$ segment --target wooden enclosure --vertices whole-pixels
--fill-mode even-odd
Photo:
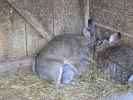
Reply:
[[[117,30],[123,32],[123,34],[126,38],[127,43],[131,45],[133,44],[132,38],[133,36],[133,27],[132,29],[133,21],[133,7],[132,9],[133,1],[131,0],[0,0],[0,64],[0,73],[9,72],[10,72],[11,68],[12,70],[18,68],[24,67],[24,69],[30,67],[32,62],[32,56],[36,54],[41,48],[45,46],[49,40],[53,39],[56,36],[62,34],[82,34],[82,30],[84,26],[87,22],[88,16],[95,17],[95,18],[98,24],[97,32],[101,35],[104,34],[112,33]],[[12,63],[11,66],[10,65],[9,67],[10,63]]]
[[[21,69],[22,68],[23,69],[31,67],[32,60],[32,56],[36,54],[42,47],[44,47],[47,42],[56,36],[62,34],[81,34],[82,29],[83,27],[84,13],[84,6],[83,8],[84,2],[81,0],[0,0],[0,52],[0,60],[1,64],[0,69],[0,73],[9,72],[13,72],[10,70],[15,70],[19,68]]]

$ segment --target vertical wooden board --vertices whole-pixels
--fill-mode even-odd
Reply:
[[[125,10],[125,0],[109,0],[107,1],[112,1],[112,6],[110,11],[116,13],[120,13],[118,12],[123,13]],[[109,4],[109,3],[108,2],[108,4]]]
[[[73,34],[74,33],[78,34],[81,33],[82,28],[83,24],[83,17],[81,12],[81,8],[78,0],[56,0],[54,3],[54,31],[55,35],[57,35],[61,33],[69,33]]]
[[[44,28],[48,34],[51,40],[53,37],[53,7],[52,0],[26,0],[24,4],[25,4],[24,6],[25,10],[29,12],[30,14],[31,12],[31,15],[35,17],[35,18],[38,22],[39,23],[44,27],[41,28]],[[47,42],[48,41],[44,38],[40,37],[39,33],[35,30],[31,26],[27,24],[26,27],[27,38],[26,41],[27,39],[26,45],[27,43],[27,48],[26,46],[28,56],[34,55],[34,54],[38,53],[40,49],[44,47]]]
[[[1,55],[3,55],[2,59],[6,60],[5,61],[9,59],[9,60],[14,59],[21,58],[19,57],[26,56],[25,45],[25,24],[23,20],[16,13],[4,0],[1,0],[0,3],[1,10],[0,13],[1,13],[0,18],[0,32],[2,36],[3,40],[1,40],[1,44],[3,47],[3,52],[2,50],[3,54]]]
[[[115,29],[123,31],[125,31],[125,22],[126,24],[125,17],[125,0],[90,0],[90,16],[95,17],[97,22],[102,24],[105,25],[112,27]]]
[[[87,27],[88,25],[88,20],[90,17],[90,8],[91,8],[90,4],[90,0],[79,0],[80,5],[82,9],[81,8],[82,15],[84,18],[83,19],[84,27]]]
[[[124,13],[120,13],[114,14],[105,10],[103,10],[99,8],[93,8],[92,10],[91,8],[90,15],[91,17],[95,17],[97,23],[103,24],[103,25],[111,27],[118,30],[124,31],[125,29],[124,30],[125,26],[125,18]]]
[[[126,25],[125,23],[126,28],[126,32],[130,33],[129,34],[133,36],[133,15],[128,15],[127,13],[126,17],[127,17]]]
[[[80,34],[83,27],[83,17],[81,11],[81,7],[79,3],[80,3],[79,0],[64,0],[65,8],[64,6],[65,11],[64,22],[64,32],[67,33],[71,33]]]
[[[129,32],[133,37],[133,1],[131,0],[125,0],[126,2],[125,12],[126,20],[126,31]]]
[[[64,16],[62,15],[58,15],[58,14],[54,16],[54,26],[53,24],[54,32],[54,36],[61,35],[59,34],[63,34],[64,28]]]
[[[65,13],[64,14],[64,33],[71,33],[80,34],[82,30],[83,26],[83,18],[81,10],[81,5],[78,3],[80,3],[79,0],[64,0],[64,6],[65,4],[64,9]]]
[[[65,15],[63,20],[64,26],[63,34],[64,33],[70,34],[68,33],[73,34],[81,34],[83,27],[83,17],[82,17],[78,15],[67,15],[66,16]]]
[[[9,44],[8,48],[11,49],[7,52],[9,52],[8,56],[14,58],[19,57],[26,56],[26,45],[25,41],[26,43],[25,36],[26,36],[25,29],[25,24],[27,23],[23,22],[25,21],[21,19],[20,16],[19,17],[16,13],[14,16],[13,14],[11,21],[12,19],[11,26],[11,32],[7,33],[9,34],[8,40],[9,38],[8,42],[9,40]]]
[[[6,34],[2,32],[0,32],[0,61],[5,61],[7,56],[7,48],[8,50],[7,45],[7,41],[8,43],[7,38],[7,34]],[[1,25],[0,27],[1,29]],[[1,30],[0,29],[0,31],[1,31]]]
[[[90,6],[89,4],[90,8],[97,7],[101,9],[104,9],[114,13],[118,12],[122,12],[124,9],[124,4],[125,0],[90,0]]]
[[[26,39],[27,41],[26,42],[27,46],[26,47],[27,51],[27,55],[30,56],[35,55],[45,46],[48,41],[45,39],[39,36],[34,29],[27,24],[26,25],[26,31],[27,35]]]
[[[1,0],[0,3],[0,10],[1,8],[0,13],[0,60],[1,62],[6,60],[7,59],[8,51],[8,41],[9,43],[8,38],[8,34],[9,30],[8,29],[10,26],[9,22],[10,23],[9,19],[8,21],[8,16],[7,15],[11,14],[9,13],[11,12],[8,12],[13,10],[9,7],[8,7],[6,3],[4,3],[4,0]],[[5,14],[6,16],[4,16]]]
[[[64,8],[65,4],[64,6],[64,1],[62,0],[55,0],[57,1],[53,1],[54,8],[53,12],[54,16],[53,14],[54,22],[54,26],[53,24],[54,32],[55,37],[56,36],[62,34],[64,29],[64,21],[63,23],[64,15],[64,11],[65,13]]]
[[[53,8],[54,10],[53,5],[53,0],[27,0],[25,3],[25,9],[31,13],[36,19],[37,17],[37,21],[38,20],[40,24],[42,24],[44,28],[48,34],[52,39],[53,35]]]
[[[8,0],[22,15],[27,21],[28,22],[34,26],[34,28],[40,32],[42,34],[48,33],[47,34],[49,35],[44,36],[49,39],[53,37],[53,1],[51,0]],[[23,6],[21,5],[24,4]],[[29,20],[28,18],[29,16]]]

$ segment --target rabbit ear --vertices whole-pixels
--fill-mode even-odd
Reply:
[[[89,20],[88,18],[88,27],[87,28],[90,33],[93,34],[96,32],[96,27],[94,18],[90,18]]]
[[[120,40],[122,36],[120,32],[118,32],[117,35]]]
[[[95,25],[95,21],[94,18],[89,18],[88,21],[88,27],[92,25]]]
[[[88,26],[92,24],[93,20],[94,19],[89,18],[91,19],[88,19]]]
[[[96,26],[95,23],[94,18],[90,18],[89,20],[88,18],[88,26],[86,28],[85,26],[83,30],[83,34],[87,39],[91,40],[94,39],[96,30]]]

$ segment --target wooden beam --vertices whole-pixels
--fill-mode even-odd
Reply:
[[[52,39],[51,38],[51,36],[49,36],[48,32],[46,30],[43,26],[38,20],[38,19],[34,17],[31,13],[26,10],[24,11],[25,10],[20,10],[19,8],[14,5],[16,4],[14,4],[9,0],[5,0],[19,15],[19,16],[23,17],[21,18],[23,19],[31,26],[37,31],[37,34],[38,32],[40,36],[48,40]]]

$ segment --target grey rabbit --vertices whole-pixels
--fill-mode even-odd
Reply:
[[[84,40],[88,40],[93,39],[90,37],[92,37],[95,30],[94,24],[92,19],[89,19],[88,22],[87,30],[86,31],[87,33],[85,37],[84,37],[81,35],[64,34],[62,35],[57,36],[46,45],[35,57],[35,60],[32,67],[33,72],[41,78],[43,79],[50,80],[54,82],[58,85],[63,84],[71,84],[75,83],[73,81],[75,77],[81,75],[82,72],[85,71],[85,67],[84,67],[87,63],[90,56],[89,57],[88,51],[88,47],[86,48],[86,46],[84,44]],[[85,49],[85,53],[84,50],[81,48],[84,48]],[[78,64],[79,66],[77,67],[76,65]],[[84,55],[86,56],[83,56]]]
[[[128,82],[132,83],[133,81],[132,74],[133,76],[133,62],[132,64],[133,58],[133,51],[132,47],[131,47],[127,45],[123,42],[122,41],[122,34],[120,32],[116,32],[118,33],[115,33],[109,36],[109,37],[102,40],[99,40],[95,43],[97,43],[96,48],[97,55],[96,59],[98,67],[104,74],[105,72],[105,77],[110,79],[114,81],[119,83],[124,84]],[[130,58],[129,56],[130,54]]]
[[[53,81],[57,84],[72,84],[75,76],[80,75],[80,73],[79,68],[75,67],[75,64],[79,64],[80,60],[80,50],[81,46],[80,39],[76,38],[76,36],[70,35],[60,35],[62,36],[58,36],[48,43],[48,45],[43,48],[37,55],[35,58],[35,61],[32,67],[34,73],[40,77],[40,78]]]
[[[132,81],[133,83],[133,80],[131,76],[133,75],[133,49],[129,46],[125,44],[120,44],[122,45],[114,46],[112,48],[112,46],[103,51],[100,51],[98,54],[97,58],[96,58],[98,67],[101,71],[102,72],[106,74],[104,74],[106,78],[110,79],[115,82],[118,83],[116,82],[123,84],[128,83],[126,82],[130,82]]]

